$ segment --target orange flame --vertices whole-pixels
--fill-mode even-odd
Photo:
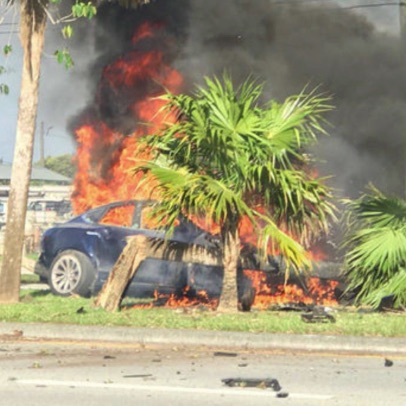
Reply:
[[[270,282],[266,273],[254,270],[244,270],[244,274],[252,281],[252,285],[256,292],[253,307],[261,309],[266,309],[276,304],[283,304],[302,303],[306,305],[329,305],[333,306],[338,304],[335,294],[335,290],[339,283],[334,280],[323,281],[317,277],[311,277],[306,282],[307,292],[302,288],[294,284],[286,284],[282,283],[274,284]]]
[[[164,117],[160,112],[164,103],[159,97],[166,89],[175,93],[179,91],[183,83],[180,73],[169,66],[162,52],[158,50],[142,51],[137,46],[142,40],[154,38],[156,30],[162,29],[162,24],[143,23],[132,38],[133,50],[105,67],[96,101],[101,102],[105,90],[121,98],[131,100],[125,106],[126,112],[139,121],[132,133],[126,135],[110,127],[106,120],[89,117],[86,122],[76,130],[77,150],[76,160],[77,172],[74,182],[74,192],[72,196],[72,203],[75,214],[97,206],[119,200],[150,198],[153,183],[149,183],[149,187],[139,188],[140,176],[134,176],[131,170],[134,165],[133,159],[151,159],[146,151],[143,156],[137,155],[138,139],[147,133],[156,133],[162,126]],[[309,279],[307,293],[297,286],[285,285],[272,286],[268,284],[264,273],[246,270],[246,274],[252,279],[256,292],[254,307],[265,308],[273,303],[294,302],[325,304],[334,303],[334,282],[325,287],[313,279]],[[166,298],[166,306],[191,306],[203,303],[214,309],[219,301],[208,298],[206,292],[200,292],[191,298],[186,290],[181,298],[172,295]],[[256,244],[256,232],[248,219],[244,219],[240,226],[240,234],[244,243]],[[107,219],[111,223],[125,225],[129,224],[130,212],[122,211]],[[216,235],[220,230],[219,225],[213,224],[204,219],[192,219],[204,229]],[[314,259],[322,259],[322,253],[314,253]],[[154,84],[152,91],[145,91],[150,83]],[[258,205],[258,198],[253,198],[253,204]],[[143,89],[145,95],[141,97],[139,88]],[[156,300],[163,300],[162,296],[157,295]],[[155,86],[158,82],[162,87]]]
[[[141,156],[136,154],[138,138],[147,132],[154,133],[161,127],[163,118],[162,114],[158,114],[164,102],[156,97],[163,94],[165,88],[173,92],[179,91],[182,84],[182,78],[180,73],[170,67],[165,62],[161,51],[154,51],[142,52],[134,50],[106,67],[103,72],[103,86],[108,88],[120,97],[120,93],[137,95],[137,86],[144,85],[148,81],[161,84],[161,88],[158,92],[154,90],[141,99],[134,97],[135,101],[128,106],[128,110],[142,123],[147,125],[137,127],[132,134],[126,136],[111,129],[106,122],[101,120],[95,121],[89,118],[89,122],[76,130],[77,150],[76,160],[77,172],[74,182],[74,191],[72,197],[72,204],[75,213],[80,213],[90,208],[118,200],[124,200],[137,198],[141,199],[148,198],[151,190],[151,183],[147,190],[138,188],[140,177],[134,176],[131,170],[134,165],[133,159],[149,159],[149,155]],[[145,38],[153,36],[156,25],[145,23],[139,29],[133,37],[133,43],[136,44]]]

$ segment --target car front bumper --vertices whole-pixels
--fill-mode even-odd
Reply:
[[[34,268],[34,274],[44,278],[48,278],[49,272],[49,270],[41,260],[41,258],[37,260],[37,261]]]

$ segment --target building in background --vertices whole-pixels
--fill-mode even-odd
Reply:
[[[33,198],[41,198],[57,200],[69,199],[72,191],[72,179],[42,167],[32,167],[31,180],[29,191],[29,201]],[[9,186],[11,175],[12,165],[8,164],[0,163],[0,197],[1,201],[7,200],[9,193]]]
[[[72,179],[50,170],[42,167],[32,167],[31,180],[29,191],[25,235],[26,233],[26,252],[34,252],[38,245],[41,232],[48,227],[56,223],[66,221],[71,215],[70,196],[72,192]],[[6,223],[10,180],[11,176],[12,165],[8,164],[0,163],[0,230],[3,231]],[[0,253],[2,248],[3,233],[0,233]]]

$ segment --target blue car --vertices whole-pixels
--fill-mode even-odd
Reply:
[[[42,236],[40,256],[36,264],[35,273],[48,282],[51,290],[54,294],[65,296],[76,294],[87,297],[98,292],[103,285],[127,242],[127,237],[135,235],[143,235],[161,240],[165,239],[165,229],[156,226],[149,215],[153,202],[132,200],[108,204],[88,211],[64,223],[48,229]],[[134,297],[152,297],[156,292],[164,294],[182,294],[186,287],[189,293],[204,290],[212,298],[219,297],[222,287],[223,269],[219,266],[211,266],[200,263],[190,263],[153,258],[148,258],[141,263],[125,294]],[[171,243],[184,245],[193,244],[212,249],[219,249],[220,243],[217,237],[203,230],[187,219],[181,217],[169,239]],[[245,269],[258,269],[259,265],[253,250],[246,250],[241,262]],[[250,285],[250,281],[239,272],[239,290],[241,295]],[[277,263],[272,263],[267,271],[279,272]]]

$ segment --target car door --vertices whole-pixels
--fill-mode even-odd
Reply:
[[[187,264],[181,261],[172,261],[159,258],[154,258],[150,257],[143,261],[137,271],[129,288],[132,294],[137,296],[150,295],[155,292],[166,293],[181,292],[186,285],[186,274]],[[153,202],[145,201],[136,206],[136,210],[133,228],[137,230],[137,233],[161,240],[165,238],[166,229],[164,224],[159,224],[152,215],[152,208]]]

